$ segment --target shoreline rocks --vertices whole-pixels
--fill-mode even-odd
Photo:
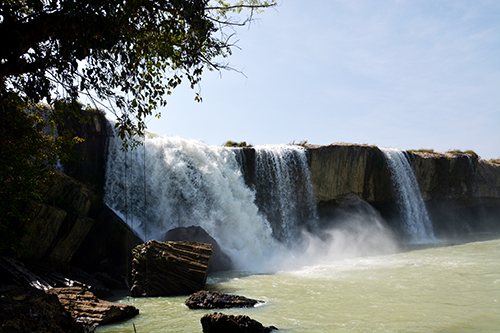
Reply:
[[[203,333],[268,333],[278,329],[273,326],[265,327],[259,322],[244,315],[228,315],[221,313],[214,313],[212,314],[207,314],[201,318],[201,322]]]
[[[207,291],[203,290],[197,292],[193,294],[185,301],[185,305],[190,309],[214,309],[252,307],[256,305],[265,302],[258,300],[252,299],[242,296],[226,294],[220,292],[214,291]]]
[[[0,292],[0,332],[20,332],[59,333],[72,332],[77,333],[92,332],[93,328],[82,323],[78,323],[60,303],[55,295],[47,294],[44,291],[33,288],[12,286],[2,286]]]
[[[81,322],[98,325],[113,323],[131,318],[139,314],[139,310],[133,306],[125,304],[115,303],[99,299],[91,292],[80,287],[69,287],[65,288],[53,288],[46,291],[47,294],[57,296],[61,304],[71,315],[76,321]]]

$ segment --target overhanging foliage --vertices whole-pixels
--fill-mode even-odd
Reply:
[[[158,107],[166,105],[166,97],[185,79],[193,89],[199,83],[204,69],[218,70],[228,65],[217,61],[231,54],[233,44],[233,27],[246,24],[252,17],[255,11],[274,5],[273,1],[249,0],[238,1],[208,0],[91,0],[87,1],[67,0],[4,0],[0,6],[0,94],[13,92],[34,102],[63,97],[75,100],[83,94],[115,113],[118,120],[117,127],[122,138],[144,133],[146,116],[158,114]],[[194,99],[201,100],[197,92]]]

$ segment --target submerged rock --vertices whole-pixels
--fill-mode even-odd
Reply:
[[[273,326],[266,327],[257,321],[250,318],[244,315],[227,315],[220,313],[215,313],[211,314],[207,314],[201,318],[201,322],[203,333],[267,333],[278,329]]]
[[[185,302],[186,306],[191,309],[220,309],[224,308],[245,307],[254,307],[256,304],[263,303],[263,301],[252,299],[242,296],[226,294],[220,292],[212,291],[207,291],[203,290],[195,293],[190,296]]]
[[[191,226],[187,227],[180,227],[169,230],[165,235],[163,241],[186,241],[206,243],[211,244],[213,248],[213,254],[209,263],[209,272],[213,272],[229,270],[232,268],[232,264],[231,260],[227,254],[223,252],[216,240],[201,227],[199,226]]]
[[[131,305],[115,303],[98,299],[94,294],[80,287],[68,287],[66,288],[54,288],[47,291],[47,294],[56,295],[62,305],[71,315],[75,320],[91,324],[107,324],[131,318],[135,316],[139,313],[139,310]]]
[[[167,242],[149,241],[146,243],[138,246],[133,249],[132,273],[132,283],[131,294],[136,297],[141,296],[162,296],[185,295],[204,289],[208,272],[208,265],[212,252],[212,248],[211,244],[190,242]]]

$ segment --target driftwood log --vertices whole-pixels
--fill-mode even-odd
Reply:
[[[208,269],[208,265],[212,252],[212,248],[211,244],[191,242],[168,242],[148,241],[146,244],[139,245],[132,250],[132,281],[131,294],[136,297],[143,296],[164,296],[187,295],[204,288],[206,281]]]

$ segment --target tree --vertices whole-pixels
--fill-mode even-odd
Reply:
[[[7,252],[13,247],[21,222],[29,218],[26,208],[31,201],[40,199],[45,184],[56,160],[61,157],[61,148],[68,145],[45,133],[47,122],[57,114],[57,100],[65,99],[65,113],[81,108],[76,102],[81,95],[86,95],[98,105],[114,112],[118,119],[117,126],[122,139],[145,133],[145,117],[158,114],[157,108],[166,104],[166,98],[184,79],[194,88],[200,80],[204,69],[218,70],[229,67],[220,60],[232,53],[234,27],[247,24],[256,12],[275,3],[263,0],[4,0],[0,3],[0,244],[0,253]],[[36,104],[41,101],[48,102],[51,109],[41,109]]]
[[[255,12],[274,5],[274,1],[254,0],[105,0],[4,0],[0,5],[0,92],[2,96],[12,92],[29,101],[51,100],[61,96],[75,100],[83,93],[115,113],[120,136],[124,138],[136,134],[143,134],[145,127],[145,117],[152,115],[159,116],[158,107],[166,105],[166,98],[183,80],[187,80],[193,89],[199,82],[204,69],[217,70],[229,67],[221,59],[231,54],[234,32],[233,27],[248,24]],[[194,99],[202,100],[197,92]]]

